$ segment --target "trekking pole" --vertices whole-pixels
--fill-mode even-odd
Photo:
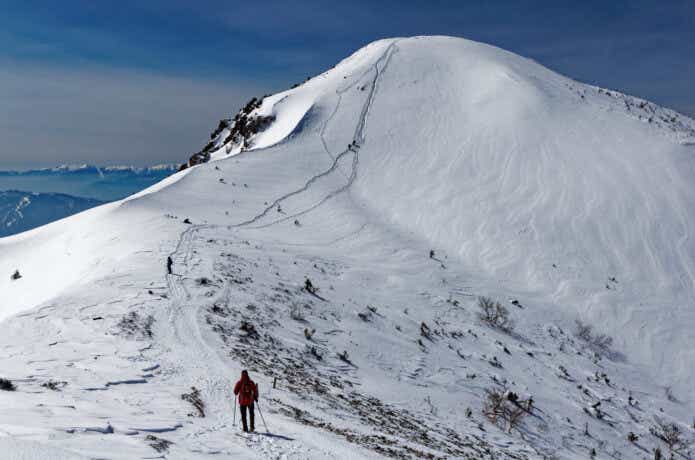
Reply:
[[[236,426],[236,413],[237,399],[235,394],[234,399],[234,409],[233,424],[235,428]]]
[[[260,415],[267,433],[269,433],[269,431],[266,423],[263,416],[260,406],[260,403],[259,405],[257,400],[258,408],[259,412],[259,416]]]

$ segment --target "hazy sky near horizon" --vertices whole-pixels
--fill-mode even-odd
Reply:
[[[145,165],[166,162],[180,162],[202,146],[220,118],[234,114],[247,99],[283,89],[329,68],[360,47],[378,38],[430,34],[453,35],[490,43],[531,58],[572,78],[639,96],[695,116],[695,2],[690,0],[652,1],[444,1],[346,0],[335,2],[307,0],[262,2],[158,0],[147,1],[65,0],[61,1],[1,0],[0,23],[0,169],[42,167],[64,163],[121,164]]]

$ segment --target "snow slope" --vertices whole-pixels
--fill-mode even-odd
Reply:
[[[190,168],[137,195],[0,242],[0,328],[0,370],[18,385],[17,393],[1,392],[0,432],[30,446],[111,458],[155,456],[150,435],[174,442],[162,452],[169,458],[554,458],[620,458],[647,458],[659,442],[648,429],[660,420],[678,423],[689,437],[694,405],[692,357],[693,245],[689,234],[695,218],[694,120],[638,99],[575,82],[518,56],[487,45],[445,36],[376,41],[304,85],[264,99],[254,114],[275,116],[274,123],[253,136],[248,151],[226,143],[224,129],[214,141],[213,161]],[[261,386],[261,408],[273,435],[237,436],[231,387],[241,368],[249,368]],[[486,390],[503,387],[534,400],[534,408],[510,434],[480,414]],[[477,296],[489,296],[507,305],[516,324],[511,334],[489,327],[477,318]],[[594,349],[571,333],[578,317],[615,339],[612,349]],[[180,395],[199,388],[206,416],[202,419]],[[40,386],[49,380],[64,382],[55,392]],[[320,289],[314,295],[304,288],[306,278]],[[21,280],[9,280],[14,268],[23,272]]]

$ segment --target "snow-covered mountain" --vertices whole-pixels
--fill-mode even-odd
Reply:
[[[0,190],[28,190],[41,193],[60,193],[87,198],[92,198],[107,201],[121,199],[150,186],[175,172],[178,168],[173,165],[161,165],[141,168],[129,166],[114,166],[100,167],[88,165],[63,165],[59,167],[21,171],[0,171]]]
[[[0,238],[26,231],[83,211],[90,208],[104,203],[97,200],[75,197],[69,195],[52,193],[39,193],[16,191],[0,191]]]
[[[57,452],[66,456],[141,458],[160,452],[168,458],[653,458],[652,448],[667,450],[662,430],[674,424],[683,441],[693,439],[693,350],[695,255],[695,121],[644,100],[572,81],[524,58],[484,44],[445,36],[382,40],[366,46],[330,70],[293,89],[249,103],[238,116],[219,124],[208,145],[188,162],[189,167],[141,193],[0,242],[1,372],[17,386],[17,392],[0,392],[0,444],[8,452]],[[272,435],[238,435],[232,386],[241,368],[248,368],[261,388],[260,408]],[[497,300],[514,324],[480,319],[479,297]],[[503,418],[517,417],[511,427]]]

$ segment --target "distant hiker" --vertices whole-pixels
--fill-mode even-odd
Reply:
[[[12,281],[14,281],[18,280],[22,278],[22,276],[19,271],[20,270],[15,270],[15,271],[10,277]]]
[[[311,294],[316,294],[318,290],[313,284],[310,279],[307,278],[305,281],[305,290]]]
[[[527,401],[527,406],[526,408],[527,412],[531,413],[533,411],[534,405],[534,401],[533,397],[529,397],[529,398]]]
[[[429,254],[429,258],[432,259],[434,259],[435,255],[435,251],[434,250],[430,250]]]
[[[167,259],[167,270],[168,274],[172,274],[173,261],[171,256],[170,255]]]
[[[250,430],[251,432],[255,431],[255,423],[254,402],[258,402],[258,387],[250,378],[247,370],[243,370],[239,381],[235,385],[234,390],[234,394],[238,396],[241,414],[242,423],[244,433],[249,431],[247,423],[247,409],[250,413]]]

